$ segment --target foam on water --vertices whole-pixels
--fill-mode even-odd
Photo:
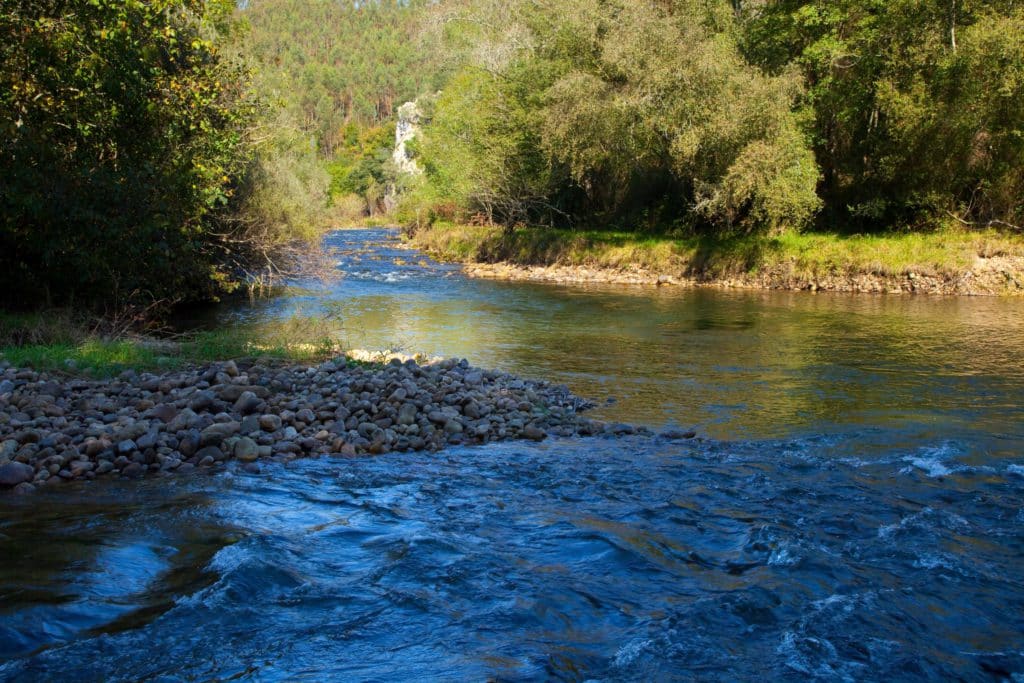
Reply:
[[[914,454],[904,457],[903,461],[911,463],[911,466],[901,470],[901,474],[911,474],[915,468],[923,472],[930,478],[938,478],[948,476],[955,473],[961,473],[971,471],[971,467],[959,463],[954,459],[963,452],[956,444],[946,443],[938,446],[921,448]]]

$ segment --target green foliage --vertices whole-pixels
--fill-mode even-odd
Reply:
[[[309,187],[317,185],[314,171],[282,167],[301,158],[278,125],[269,136],[260,126],[268,111],[253,92],[247,67],[234,51],[235,5],[228,0],[3,0],[0,4],[0,128],[5,136],[0,161],[0,297],[13,305],[61,303],[91,305],[211,299],[232,290],[267,263],[277,246],[303,235],[294,225],[310,219]]]
[[[293,268],[296,264],[280,260],[281,253],[289,243],[312,243],[322,235],[329,201],[328,189],[330,179],[319,156],[310,147],[306,139],[293,128],[282,126],[268,133],[268,141],[259,146],[238,186],[238,202],[234,213],[222,226],[235,241],[231,254],[239,261],[239,268],[247,273],[246,280],[256,277],[255,269],[274,271]],[[276,275],[288,275],[286,271]]]
[[[390,162],[394,139],[394,116],[398,105],[441,87],[447,67],[437,51],[420,39],[423,19],[432,2],[425,0],[338,0],[296,3],[291,0],[249,0],[238,13],[247,26],[242,48],[257,62],[257,85],[316,147],[330,177],[330,198],[335,214],[343,220],[356,221],[386,212],[385,197],[388,187],[399,183]]]
[[[443,81],[443,69],[433,54],[417,39],[424,8],[432,4],[426,0],[338,0],[307,2],[288,0],[248,0],[240,14],[250,26],[243,47],[260,62],[260,86],[290,112],[306,132],[314,136],[325,156],[332,157],[337,150],[350,146],[353,127],[375,127],[390,121],[398,105],[439,87]]]
[[[438,195],[450,197],[467,213],[509,225],[519,222],[585,223],[613,221],[657,205],[662,223],[683,219],[691,225],[722,231],[758,231],[800,228],[809,223],[821,204],[815,194],[819,173],[790,106],[800,89],[793,75],[767,76],[745,63],[736,41],[737,27],[726,3],[685,0],[654,4],[637,0],[589,0],[566,7],[523,2],[473,5],[465,17],[466,32],[450,31],[449,36],[476,44],[475,58],[445,87],[421,148],[427,177]],[[490,35],[480,26],[498,26]]]
[[[331,179],[330,190],[332,197],[341,197],[347,195],[359,197],[363,204],[363,214],[372,215],[385,211],[384,200],[387,186],[395,182],[395,175],[391,167],[391,158],[395,135],[395,124],[390,122],[380,126],[362,127],[350,122],[343,130],[342,145],[336,148],[334,157],[328,167]]]
[[[0,13],[0,122],[6,141],[0,153],[0,183],[4,188],[0,221],[0,250],[4,263],[0,279],[2,296],[17,301],[107,298],[112,287],[119,296],[145,289],[154,297],[210,295],[228,275],[218,270],[217,245],[204,234],[204,224],[228,204],[233,191],[231,179],[242,171],[244,127],[253,110],[245,98],[245,74],[233,61],[223,58],[215,41],[226,11],[222,3],[161,1],[19,2],[6,0]]]
[[[478,214],[488,220],[510,224],[538,218],[553,208],[552,196],[557,189],[552,178],[552,171],[542,150],[537,112],[531,105],[532,92],[514,81],[498,79],[474,70],[464,70],[451,81],[436,102],[433,113],[433,121],[418,149],[434,195],[456,203],[466,215]]]
[[[852,217],[869,224],[883,225],[950,213],[968,221],[1021,223],[1024,218],[1024,109],[1019,105],[1024,97],[1024,8],[1009,0],[779,0],[747,11],[745,50],[753,61],[774,72],[798,65],[808,86],[804,107],[825,181],[820,191],[836,218],[845,221]]]

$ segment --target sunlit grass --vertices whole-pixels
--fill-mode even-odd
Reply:
[[[979,257],[1007,256],[1024,257],[1024,236],[993,231],[969,231],[953,228],[931,232],[897,232],[863,235],[850,235],[817,232],[799,233],[793,232],[771,237],[753,236],[710,237],[706,236],[673,237],[616,231],[575,231],[540,228],[521,228],[508,232],[500,228],[441,224],[415,234],[414,243],[437,257],[453,261],[505,261],[521,265],[566,265],[645,270],[669,274],[710,277],[725,277],[777,268],[806,278],[833,274],[924,275],[954,275],[971,267]]]
[[[47,316],[17,316],[1,314],[0,329],[6,333],[0,339],[0,359],[16,367],[30,367],[40,370],[54,370],[98,376],[111,376],[126,370],[162,370],[230,359],[251,358],[303,363],[313,363],[344,356],[346,348],[330,321],[316,318],[292,318],[256,326],[211,331],[160,339],[137,337],[118,339],[104,339],[86,328],[66,321],[57,327],[38,327]]]

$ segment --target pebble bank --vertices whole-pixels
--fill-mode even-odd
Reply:
[[[440,449],[454,444],[477,444],[516,439],[542,441],[548,437],[628,434],[647,431],[630,425],[601,423],[580,414],[592,405],[564,387],[472,367],[466,360],[448,359],[425,364],[394,358],[384,365],[358,365],[342,359],[311,367],[238,360],[159,374],[125,372],[116,378],[101,380],[55,375],[0,364],[0,489],[24,493],[70,480],[157,475],[220,467],[233,459],[248,471],[259,472],[259,461],[325,456],[352,457],[367,454]]]

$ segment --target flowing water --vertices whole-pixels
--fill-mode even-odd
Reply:
[[[252,475],[236,471],[133,482],[77,484],[23,499],[0,498],[0,680],[627,680],[1024,680],[1024,300],[569,287],[477,281],[399,247],[392,232],[367,229],[332,236],[341,280],[274,300],[212,311],[205,324],[261,327],[297,314],[328,320],[351,345],[463,356],[475,363],[562,382],[599,403],[602,419],[698,430],[701,438],[685,442],[639,437],[517,443],[371,458],[300,460]]]

